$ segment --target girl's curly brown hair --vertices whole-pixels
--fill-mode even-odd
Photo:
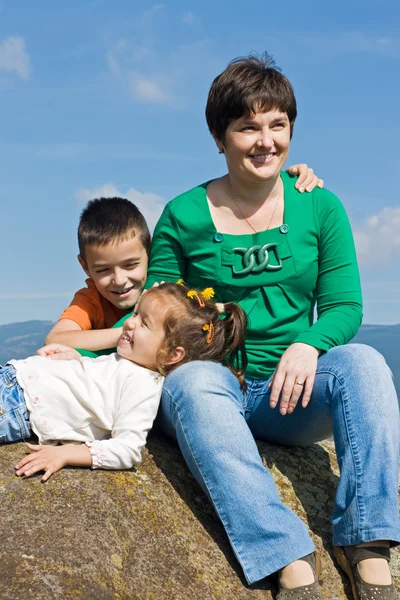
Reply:
[[[146,300],[151,298],[165,310],[164,323],[165,338],[158,350],[156,359],[159,372],[165,375],[180,364],[195,360],[209,360],[224,364],[238,377],[242,390],[246,389],[244,374],[248,363],[244,345],[247,323],[247,318],[242,308],[234,303],[218,304],[208,297],[213,294],[204,294],[199,290],[190,289],[181,284],[171,283],[163,283],[158,286],[149,289],[146,293]],[[182,347],[185,352],[184,358],[177,364],[168,364],[174,352],[177,347]]]

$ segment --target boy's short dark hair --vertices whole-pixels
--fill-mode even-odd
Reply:
[[[265,112],[275,109],[287,114],[292,132],[297,113],[296,101],[293,89],[288,79],[280,72],[272,58],[266,52],[261,57],[253,56],[234,59],[222,73],[215,78],[210,89],[206,109],[206,119],[211,134],[218,140],[223,142],[226,130],[230,122],[259,110]]]
[[[149,254],[151,241],[151,236],[145,219],[142,213],[133,203],[126,199],[118,197],[112,197],[108,198],[103,197],[90,200],[81,214],[78,229],[78,237],[79,253],[83,259],[85,256],[85,247],[93,245],[98,246],[102,246],[115,241],[124,240],[138,235],[148,255]]]

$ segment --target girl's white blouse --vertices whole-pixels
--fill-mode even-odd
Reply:
[[[155,419],[161,396],[163,376],[129,361],[116,354],[94,358],[82,357],[78,360],[57,360],[36,356],[23,360],[10,360],[16,371],[18,383],[23,388],[32,428],[42,444],[71,443],[88,443],[92,456],[93,467],[108,469],[127,469],[140,463],[142,449],[145,444],[147,435]]]

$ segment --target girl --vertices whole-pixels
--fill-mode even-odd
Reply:
[[[148,291],[140,300],[138,313],[125,322],[116,353],[96,358],[81,357],[78,352],[65,346],[51,344],[38,351],[39,355],[23,360],[12,360],[0,370],[0,442],[11,442],[31,437],[33,431],[38,436],[39,445],[27,444],[31,453],[16,464],[16,474],[28,476],[44,470],[43,481],[65,466],[73,466],[112,469],[128,469],[140,463],[142,450],[158,409],[164,375],[180,364],[195,360],[208,360],[226,364],[239,379],[243,388],[246,359],[243,348],[247,317],[237,304],[216,304],[211,299],[214,293],[211,287],[202,292],[171,283],[165,283]]]

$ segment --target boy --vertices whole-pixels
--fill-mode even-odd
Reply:
[[[44,343],[57,343],[72,347],[95,351],[116,347],[123,328],[111,329],[114,324],[132,311],[143,289],[146,279],[151,238],[147,224],[142,214],[136,206],[126,199],[116,197],[112,198],[101,198],[90,201],[82,212],[78,228],[79,262],[88,277],[86,281],[87,286],[76,293],[70,305],[62,314],[59,320],[49,333]]]

